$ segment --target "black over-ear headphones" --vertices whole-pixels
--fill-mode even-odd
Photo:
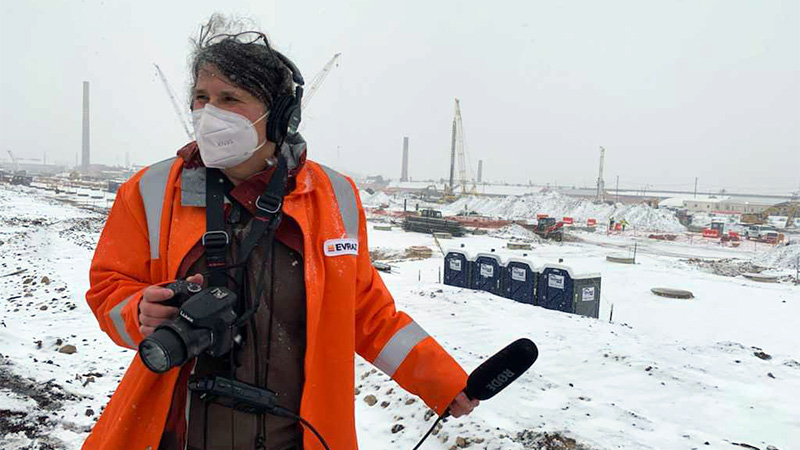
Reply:
[[[297,133],[298,128],[301,121],[301,105],[303,93],[304,80],[298,68],[287,57],[275,50],[271,50],[280,61],[289,68],[292,74],[292,79],[296,85],[294,94],[282,95],[274,99],[270,106],[270,110],[266,126],[267,139],[279,146],[283,143],[284,139],[288,136]]]

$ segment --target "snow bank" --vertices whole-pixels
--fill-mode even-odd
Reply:
[[[781,269],[795,269],[800,261],[800,243],[793,243],[790,245],[785,245],[776,247],[770,251],[758,253],[752,260],[753,263],[763,266]]]
[[[538,243],[541,242],[541,238],[531,231],[517,224],[512,224],[491,232],[490,235],[497,238],[515,241],[530,242],[534,242]]]
[[[375,193],[371,195],[362,191],[361,199],[364,206],[381,207],[379,206],[390,204],[391,200],[391,197],[381,191]],[[365,197],[364,194],[367,194],[368,197]]]
[[[596,204],[586,199],[571,197],[552,192],[517,196],[509,196],[501,199],[486,197],[466,196],[443,208],[443,212],[448,215],[454,215],[464,210],[473,211],[490,216],[514,220],[528,220],[535,219],[537,214],[547,214],[555,218],[574,217],[576,224],[584,224],[588,218],[595,218],[601,226],[613,217],[617,220],[625,219],[633,228],[641,230],[679,233],[686,231],[672,212],[665,210],[655,209],[645,204],[628,205],[620,204]]]

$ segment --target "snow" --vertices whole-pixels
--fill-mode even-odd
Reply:
[[[361,195],[362,204],[365,206],[380,207],[391,203],[391,197],[385,193],[381,191],[376,192],[371,195],[365,192],[366,191],[361,191],[360,195]],[[366,194],[366,197],[363,195]]]
[[[475,193],[495,196],[522,195],[539,192],[545,188],[544,186],[524,185],[504,185],[486,184],[480,183],[475,186]],[[436,181],[415,181],[401,182],[393,179],[388,186],[389,189],[412,190],[423,190],[431,186],[435,186],[439,191],[444,189],[445,183]],[[467,189],[472,189],[472,185],[468,184]],[[460,185],[455,190],[460,192]]]
[[[585,318],[518,303],[489,294],[439,284],[443,259],[431,235],[375,230],[368,224],[370,247],[400,254],[410,245],[425,245],[435,250],[431,259],[393,261],[393,272],[382,275],[399,308],[409,313],[469,371],[516,338],[528,337],[538,344],[540,356],[530,371],[493,399],[483,402],[468,418],[450,419],[421,448],[450,449],[458,436],[472,440],[471,448],[514,450],[527,448],[517,436],[522,432],[560,433],[592,448],[633,448],[642,449],[730,447],[732,442],[791,449],[800,434],[800,354],[796,324],[800,311],[800,287],[786,282],[766,284],[708,273],[686,262],[686,258],[757,260],[781,269],[799,245],[776,247],[747,243],[745,248],[730,248],[690,240],[656,241],[634,234],[576,233],[578,242],[534,242],[532,251],[507,250],[504,245],[521,230],[514,227],[499,230],[495,236],[469,236],[440,241],[443,248],[462,248],[472,254],[494,250],[502,258],[526,256],[535,266],[562,261],[577,273],[602,273],[601,319]],[[49,418],[32,437],[22,433],[0,434],[0,448],[79,448],[135,352],[116,347],[99,328],[83,298],[93,244],[98,237],[102,214],[58,201],[39,191],[0,185],[0,289],[0,369],[44,385],[50,380],[69,394],[59,407],[47,410],[23,394],[0,386],[0,410],[28,411],[32,419],[43,414]],[[425,419],[426,407],[360,358],[356,364],[356,420],[361,449],[411,449],[436,418]],[[670,300],[652,295],[649,290],[657,286],[690,289],[696,297],[691,300]],[[636,244],[637,265],[607,263],[604,256],[616,252],[630,253]],[[57,352],[57,338],[79,349],[72,356]],[[363,399],[374,394],[378,402],[370,407]],[[761,350],[771,356],[765,360],[754,355]],[[546,204],[560,205],[563,200],[553,197]],[[1,277],[22,268],[26,273]],[[653,214],[649,223],[661,221]]]
[[[713,202],[730,201],[730,196],[710,195],[699,194],[697,195],[692,195],[674,196],[673,193],[670,197],[660,201],[658,205],[661,207],[680,208],[685,208],[685,202],[697,201],[700,202]]]
[[[768,267],[773,267],[779,269],[793,269],[797,270],[800,265],[800,241],[790,243],[792,245],[779,245],[766,252],[760,253],[753,257],[752,261],[757,264]]]
[[[538,214],[547,214],[560,220],[563,217],[573,217],[577,226],[585,224],[588,218],[594,218],[602,228],[612,216],[617,221],[626,220],[633,229],[666,232],[681,232],[686,231],[671,211],[652,208],[645,204],[597,204],[585,199],[567,196],[553,192],[519,196],[509,196],[501,199],[475,196],[466,196],[443,208],[445,215],[455,215],[462,211],[474,211],[484,215],[513,220],[534,220]]]
[[[541,238],[531,231],[517,224],[512,224],[490,232],[489,234],[494,237],[513,241],[528,242],[541,242]]]

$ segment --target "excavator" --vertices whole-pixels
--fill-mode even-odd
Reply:
[[[760,213],[756,213],[744,214],[742,217],[742,223],[757,225],[766,223],[769,216],[786,214],[787,219],[783,228],[790,228],[793,224],[795,219],[800,211],[800,202],[785,202],[771,207]]]

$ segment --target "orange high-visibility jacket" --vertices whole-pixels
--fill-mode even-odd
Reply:
[[[354,413],[354,356],[356,352],[388,375],[408,391],[420,396],[428,406],[441,415],[466,384],[466,373],[443,348],[406,314],[395,310],[394,301],[368,256],[366,222],[357,189],[351,180],[325,167],[307,160],[296,175],[296,187],[284,200],[283,211],[298,223],[303,233],[307,320],[303,394],[299,414],[314,425],[333,450],[357,449]],[[95,252],[90,271],[91,287],[85,296],[102,329],[119,345],[135,350],[143,337],[139,330],[138,307],[144,287],[174,280],[182,260],[205,232],[205,168],[188,169],[181,158],[172,158],[143,169],[120,188]],[[170,407],[179,367],[161,375],[148,371],[137,354],[82,448],[157,450]],[[314,436],[304,430],[304,449],[323,449]]]

